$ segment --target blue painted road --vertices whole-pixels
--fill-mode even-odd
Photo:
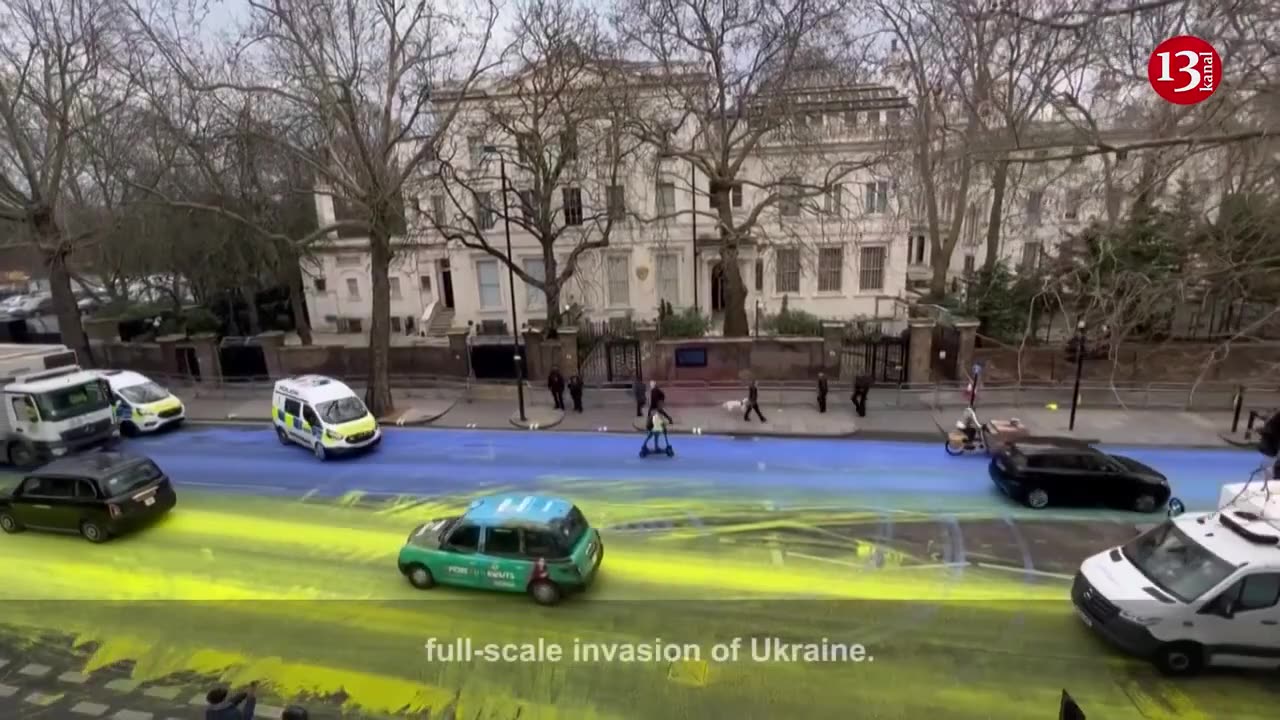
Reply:
[[[945,454],[940,443],[687,436],[675,440],[676,457],[637,458],[640,436],[583,433],[412,429],[389,429],[380,448],[362,455],[321,463],[299,446],[282,446],[269,428],[204,427],[129,441],[131,447],[154,458],[178,483],[198,488],[289,496],[312,495],[339,496],[356,490],[369,494],[434,496],[482,491],[486,488],[533,488],[564,480],[645,487],[647,483],[666,495],[683,487],[691,491],[752,495],[786,491],[835,497],[843,495],[926,497],[942,512],[951,504],[989,503],[994,511],[1010,505],[992,489],[985,456],[953,458]],[[1213,509],[1222,484],[1247,480],[1262,458],[1256,453],[1237,450],[1192,450],[1114,447],[1107,451],[1130,456],[1167,474],[1175,492],[1192,511]]]

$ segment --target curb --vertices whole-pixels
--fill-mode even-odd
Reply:
[[[423,417],[412,422],[392,421],[378,420],[379,424],[385,427],[414,427],[428,425],[443,417],[453,410],[463,399],[460,397],[454,399],[444,410],[438,413],[430,415],[424,415]],[[414,408],[412,407],[405,411],[406,413]]]
[[[555,419],[547,422],[533,422],[527,419],[522,421],[519,417],[517,413],[512,415],[509,419],[510,424],[514,427],[521,430],[545,430],[553,428],[560,424],[564,419],[564,414],[561,410]],[[489,429],[487,428],[474,428],[477,429]]]
[[[1255,449],[1259,446],[1257,441],[1246,441],[1235,438],[1227,433],[1222,433],[1218,435],[1222,441],[1233,447],[1244,449]]]
[[[864,436],[863,432],[857,429],[850,432],[828,433],[821,433],[787,432],[764,429],[759,431],[745,430],[726,430],[708,431],[702,428],[692,428],[678,423],[674,423],[667,428],[667,434],[686,435],[704,435],[734,437],[760,437],[783,438],[812,439],[847,439]],[[633,432],[647,433],[647,423],[641,419],[634,419],[632,424]]]

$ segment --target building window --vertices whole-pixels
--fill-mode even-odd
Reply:
[[[484,156],[484,150],[485,146],[483,136],[468,136],[468,146],[470,157],[470,161],[473,168],[479,168],[482,163]]]
[[[900,122],[901,111],[898,109],[892,109],[887,111],[886,116],[886,124],[891,126],[896,125]]]
[[[1041,224],[1041,214],[1043,202],[1043,192],[1038,190],[1029,192],[1026,204],[1026,213],[1028,225],[1037,226]]]
[[[928,244],[926,236],[922,234],[912,235],[910,248],[911,246],[910,264],[915,265],[923,265],[926,261]]]
[[[537,156],[538,138],[534,133],[517,133],[517,157],[522,164],[528,167],[532,167]]]
[[[756,293],[762,293],[764,290],[764,263],[763,259],[756,259],[754,266],[754,285]]]
[[[561,157],[564,162],[572,162],[578,159],[579,152],[577,132],[575,128],[568,128],[560,133],[560,147]]]
[[[1121,150],[1116,152],[1115,158],[1117,165],[1122,165],[1126,163],[1128,158],[1128,150]]]
[[[1083,196],[1081,190],[1077,189],[1071,189],[1066,193],[1064,212],[1064,219],[1071,221],[1078,220],[1080,208],[1083,200]]]
[[[847,130],[852,130],[857,128],[858,124],[858,117],[859,113],[855,111],[846,111],[844,114],[844,125]]]
[[[351,299],[356,300],[360,299],[360,293],[359,282],[357,278],[347,278],[346,283],[348,298]]]
[[[976,269],[976,261],[975,256],[971,254],[964,255],[963,272],[967,275],[971,275],[975,273]]]
[[[571,226],[583,225],[583,209],[581,188],[562,188],[562,199],[565,224]]]
[[[389,293],[391,299],[401,299],[401,292],[400,277],[389,277]]]
[[[629,278],[629,258],[624,255],[610,255],[607,259],[607,292],[609,305],[616,307],[625,307],[630,305]]]
[[[1023,272],[1033,272],[1039,269],[1042,249],[1040,242],[1025,242],[1023,245],[1020,267]]]
[[[490,191],[481,191],[474,194],[474,205],[476,222],[482,230],[492,230],[496,225],[497,219],[493,204],[493,197],[494,193]]]
[[[868,125],[874,126],[878,126],[880,123],[880,111],[871,111],[866,114]]]
[[[534,191],[529,189],[519,191],[518,198],[520,204],[522,217],[526,222],[531,223],[535,221],[537,204]]]
[[[430,293],[432,289],[432,280],[430,275],[420,275],[419,280],[419,286],[421,291]]]
[[[313,278],[313,284],[314,290],[319,293],[324,293],[327,289],[327,282],[325,278]]]
[[[883,291],[886,259],[887,253],[886,248],[882,246],[862,247],[860,254],[859,279],[859,288],[863,291]]]
[[[526,282],[525,286],[526,292],[526,306],[532,310],[540,310],[545,308],[546,293],[540,288]],[[523,269],[529,276],[540,281],[545,281],[545,262],[543,258],[528,258],[523,261]]]
[[[357,255],[339,255],[336,260],[337,267],[352,267],[361,265],[362,261],[361,257]]]
[[[781,248],[775,251],[775,293],[798,293],[800,289],[800,254],[797,248]]]
[[[494,260],[484,260],[476,262],[477,282],[480,298],[480,305],[482,309],[493,309],[501,307],[501,292],[498,262]]]
[[[732,183],[729,189],[730,207],[736,209],[740,209],[743,204],[743,187],[741,183]],[[708,202],[710,207],[714,208],[718,207],[718,200],[709,187],[708,192]]]
[[[391,332],[398,334],[402,332],[402,322],[400,316],[391,316],[390,319],[390,326]]]
[[[864,190],[864,204],[865,212],[869,214],[882,214],[888,212],[888,194],[889,184],[885,181],[874,181],[865,183]]]
[[[843,200],[843,186],[838,183],[829,189],[825,194],[825,210],[827,214],[838,216],[842,214]]]
[[[445,224],[447,219],[446,200],[445,195],[437,194],[431,197],[431,205],[433,218],[436,223]]]
[[[791,217],[800,215],[800,207],[799,186],[802,180],[798,177],[786,177],[781,179],[781,183],[783,187],[781,191],[780,211],[781,215]]]
[[[656,272],[658,299],[674,306],[679,304],[679,282],[678,255],[671,253],[663,253],[656,256]]]
[[[675,193],[675,187],[674,183],[666,182],[661,182],[656,184],[656,214],[661,216],[673,214],[676,208]]]
[[[843,247],[820,247],[818,253],[818,292],[840,292],[843,288]]]
[[[362,325],[362,320],[359,318],[339,318],[337,322],[337,328],[339,333],[348,333],[359,334],[363,332]]]
[[[625,197],[625,191],[623,186],[614,185],[607,188],[607,203],[609,218],[616,221],[624,219],[626,214]]]

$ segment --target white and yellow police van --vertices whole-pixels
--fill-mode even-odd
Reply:
[[[1280,481],[1263,484],[1231,484],[1223,487],[1217,512],[1181,514],[1182,502],[1171,499],[1170,519],[1125,544],[1086,559],[1075,579],[1071,597],[1082,622],[1115,645],[1132,654],[1149,659],[1168,675],[1193,675],[1208,666],[1229,666],[1280,670]]]
[[[381,440],[381,432],[376,420],[359,397],[345,384],[329,377],[314,374],[281,380],[275,383],[272,398],[272,421],[281,444],[296,443],[311,450],[317,458],[323,460],[329,457],[376,446]]]
[[[116,418],[122,434],[127,435],[156,432],[164,428],[181,424],[185,418],[185,409],[182,402],[168,390],[140,373],[121,370],[105,370],[98,373],[109,385]]]

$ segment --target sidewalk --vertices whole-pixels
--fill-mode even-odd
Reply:
[[[729,410],[721,405],[672,404],[667,409],[675,421],[671,433],[789,437],[890,439],[933,442],[942,440],[961,412],[959,408],[900,407],[887,398],[878,404],[872,399],[865,419],[856,416],[849,402],[832,402],[824,415],[813,405],[764,403],[761,408],[769,422],[743,421],[741,409]],[[525,420],[521,423],[516,401],[508,399],[466,399],[458,392],[395,392],[396,413],[383,424],[418,425],[459,429],[514,429],[641,434],[645,421],[636,417],[634,405],[611,402],[588,403],[583,413],[554,411],[545,392],[526,392]],[[1226,412],[1181,412],[1170,409],[1151,410],[1079,409],[1074,431],[1068,430],[1070,410],[981,405],[976,409],[982,419],[1019,418],[1036,436],[1059,436],[1114,445],[1227,448],[1240,445],[1228,442],[1231,414]],[[259,393],[236,397],[203,397],[190,393],[180,393],[187,407],[188,417],[194,421],[265,423],[270,419],[270,400]]]

